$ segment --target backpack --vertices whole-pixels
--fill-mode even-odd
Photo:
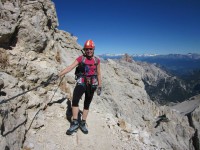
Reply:
[[[83,54],[81,63],[78,63],[80,64],[76,67],[75,72],[75,77],[76,81],[79,77],[82,77],[86,75],[84,74],[86,70],[86,67],[85,62],[86,58]],[[93,57],[95,63],[93,64],[96,66],[95,73],[93,76],[97,76],[97,71],[98,59],[95,55],[94,58]]]

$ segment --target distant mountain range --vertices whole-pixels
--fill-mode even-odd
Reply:
[[[151,63],[155,63],[163,69],[164,69],[173,74],[179,76],[183,76],[191,74],[194,70],[196,70],[200,69],[200,54],[190,53],[186,54],[169,54],[165,55],[153,54],[145,54],[139,55],[133,54],[135,55],[129,55],[132,56],[133,60],[138,61],[146,62]],[[125,54],[104,54],[98,56],[104,59],[120,59]]]
[[[158,54],[129,54],[130,56],[135,57],[163,57],[178,58],[189,58],[196,59],[200,59],[200,54],[194,53],[190,53],[186,54],[168,54],[164,55]],[[121,53],[123,54],[110,54],[109,53],[105,54],[97,55],[103,58],[111,58],[111,59],[115,57],[121,57],[126,54]]]
[[[190,54],[175,54],[161,55],[157,55],[151,56],[153,55],[147,56],[133,56],[133,59],[136,61],[144,61],[150,63],[154,63],[158,64],[162,67],[163,67],[170,72],[178,76],[188,75],[195,70],[200,69],[200,54],[194,54],[188,53]]]

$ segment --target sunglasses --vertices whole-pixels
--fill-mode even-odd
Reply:
[[[87,48],[89,49],[85,49],[85,51],[91,51],[95,49],[90,48],[92,49]]]

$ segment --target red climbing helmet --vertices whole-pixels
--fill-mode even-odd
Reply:
[[[91,40],[87,40],[84,45],[84,49],[86,49],[90,48],[95,49],[95,45],[93,41]]]

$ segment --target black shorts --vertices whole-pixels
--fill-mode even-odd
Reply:
[[[95,88],[90,85],[87,86],[83,85],[77,84],[75,88],[74,89],[72,102],[72,106],[77,107],[79,106],[79,102],[83,94],[85,93],[84,108],[84,109],[89,110],[89,107],[93,97],[94,93],[96,89],[97,88]]]

